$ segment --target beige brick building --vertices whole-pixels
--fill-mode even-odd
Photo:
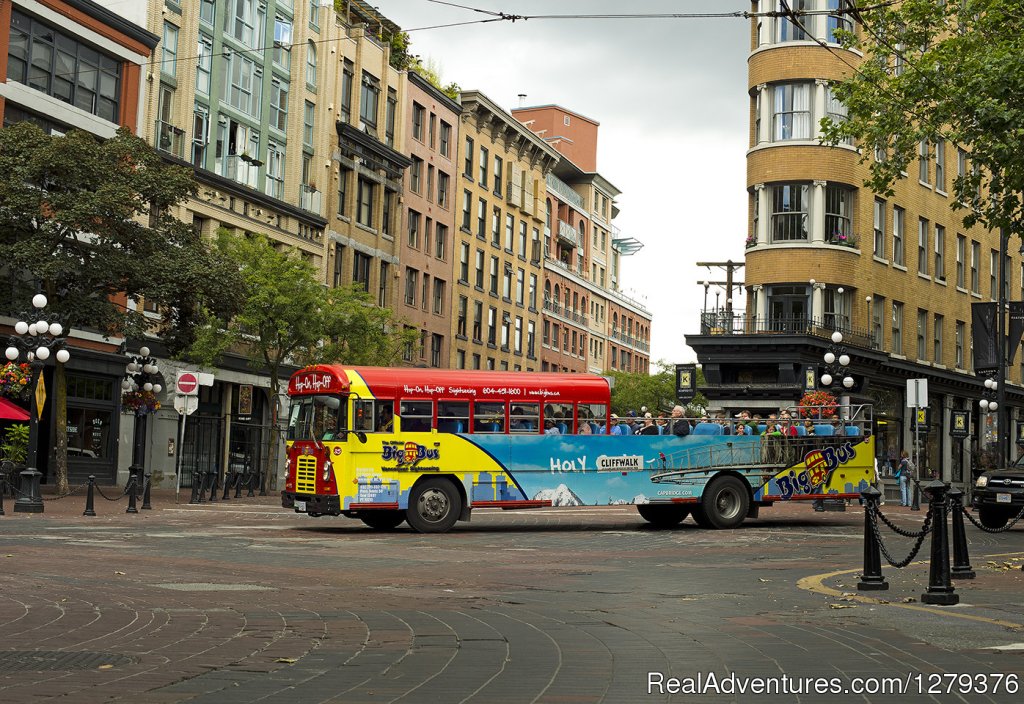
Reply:
[[[983,446],[992,439],[991,418],[977,409],[983,385],[972,369],[971,303],[997,300],[999,234],[962,226],[962,214],[951,210],[953,180],[971,166],[968,155],[939,140],[920,144],[919,157],[890,198],[874,194],[863,186],[869,165],[859,163],[858,145],[822,146],[818,121],[825,116],[842,119],[845,108],[832,97],[831,84],[844,78],[862,56],[840,48],[831,31],[853,26],[845,15],[824,13],[804,16],[803,27],[785,18],[756,17],[752,20],[748,86],[750,125],[747,173],[750,213],[745,266],[746,308],[729,320],[706,312],[700,334],[686,336],[702,364],[713,403],[727,410],[773,408],[794,402],[818,381],[832,331],[842,331],[855,383],[852,400],[874,403],[878,453],[888,458],[913,445],[906,402],[906,380],[928,379],[932,428],[922,448],[924,469],[956,482],[970,479],[972,443],[949,437],[951,410],[969,410],[975,437]],[[1024,400],[1020,358],[1008,372],[1007,397],[1013,420]],[[1022,288],[1020,255],[1011,253],[1006,272],[1012,299]],[[804,0],[802,9],[828,11],[838,4],[826,0]],[[753,2],[754,11],[779,10],[777,0]]]

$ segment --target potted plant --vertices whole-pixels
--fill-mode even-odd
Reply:
[[[820,390],[805,393],[799,402],[799,410],[801,418],[809,418],[818,419],[829,418],[837,412],[838,404],[836,397],[828,391]]]
[[[121,401],[122,413],[127,414],[133,414],[137,416],[142,416],[153,413],[160,409],[161,405],[153,391],[137,390],[123,392]]]
[[[28,399],[31,394],[31,383],[32,373],[31,366],[27,363],[7,362],[0,370],[0,395],[13,399],[22,400]]]
[[[0,440],[0,480],[6,480],[11,486],[11,494],[15,496],[13,479],[16,473],[24,468],[27,457],[29,438],[29,426],[25,424],[14,424],[5,429]],[[0,493],[3,493],[3,486],[0,482]]]

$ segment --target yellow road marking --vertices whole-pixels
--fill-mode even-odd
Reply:
[[[932,607],[923,605],[893,602],[857,594],[844,597],[844,593],[823,584],[825,580],[844,575],[861,573],[863,568],[836,571],[805,577],[798,580],[797,586],[802,589],[836,598],[841,598],[867,604],[891,606],[916,611],[922,611],[945,616],[987,623],[1015,630],[1024,629],[1024,624],[1007,621],[953,611],[946,608]],[[1013,552],[987,555],[980,559],[1000,557],[1023,556],[1024,552]],[[914,565],[927,565],[929,561],[916,561]]]

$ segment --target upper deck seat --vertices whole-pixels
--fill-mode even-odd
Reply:
[[[722,435],[722,426],[716,423],[711,423],[701,422],[696,425],[692,434],[697,435]]]
[[[825,424],[821,424],[819,425],[815,425],[815,436],[834,436],[834,429],[831,425]]]

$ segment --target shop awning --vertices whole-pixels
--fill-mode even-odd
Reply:
[[[0,420],[27,421],[31,418],[29,412],[5,398],[0,397]]]

